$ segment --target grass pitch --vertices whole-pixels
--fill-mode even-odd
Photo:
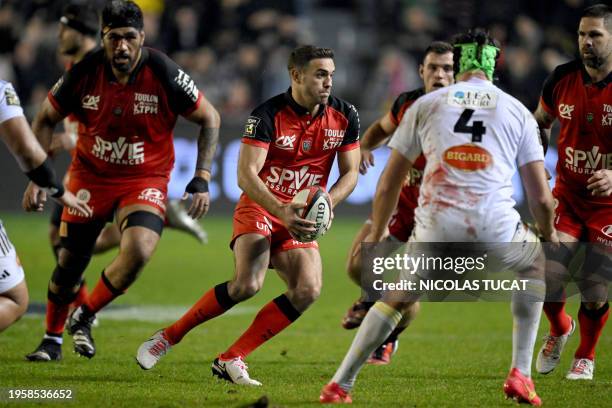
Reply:
[[[249,324],[260,307],[284,291],[283,284],[273,271],[269,272],[263,290],[252,299],[236,307],[235,312],[207,323],[191,332],[151,371],[142,371],[134,361],[136,349],[153,331],[173,321],[172,314],[185,310],[210,287],[231,277],[233,270],[232,255],[227,245],[231,234],[231,219],[210,217],[204,221],[211,242],[203,247],[192,238],[173,230],[166,230],[155,255],[133,287],[113,304],[149,307],[138,317],[102,315],[100,327],[93,329],[99,353],[90,361],[73,354],[70,336],[64,336],[64,360],[56,363],[32,363],[24,361],[24,355],[36,347],[44,331],[43,315],[27,316],[0,335],[0,387],[5,397],[7,388],[32,389],[73,389],[75,398],[70,402],[11,402],[0,399],[0,406],[168,407],[217,406],[229,407],[248,406],[265,395],[273,407],[317,406],[320,388],[330,379],[349,346],[355,332],[341,329],[340,319],[359,292],[344,273],[345,254],[362,220],[337,218],[331,231],[320,242],[324,268],[324,287],[321,297],[296,323],[253,353],[248,360],[251,376],[265,384],[259,388],[243,388],[219,381],[211,376],[210,365],[215,356],[235,340]],[[437,407],[512,406],[503,397],[502,386],[511,359],[511,319],[509,303],[425,303],[412,326],[402,335],[398,352],[389,366],[364,368],[353,393],[354,405],[366,407]],[[591,382],[569,382],[563,378],[578,342],[577,333],[570,339],[558,370],[546,376],[534,374],[537,390],[547,407],[612,407],[612,329],[607,325],[597,350],[595,380]],[[54,264],[47,240],[47,217],[40,215],[25,216],[1,215],[24,265],[32,302],[45,303],[46,286]],[[103,268],[114,256],[112,252],[94,258],[87,272],[89,287],[94,286]],[[577,304],[570,304],[567,309],[576,318]],[[544,320],[539,334],[543,334],[549,326]]]

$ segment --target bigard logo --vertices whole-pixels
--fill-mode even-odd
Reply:
[[[462,145],[454,146],[445,151],[443,155],[443,160],[450,166],[460,170],[469,172],[483,170],[489,167],[493,161],[491,154],[485,149],[473,144],[466,144]]]

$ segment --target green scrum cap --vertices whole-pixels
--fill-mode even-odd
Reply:
[[[459,68],[456,76],[468,71],[477,70],[483,71],[488,79],[492,81],[493,75],[495,68],[497,54],[500,50],[499,48],[488,44],[480,45],[476,42],[472,42],[466,43],[455,44],[454,47],[460,48]]]

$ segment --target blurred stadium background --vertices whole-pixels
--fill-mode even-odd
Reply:
[[[223,122],[211,193],[214,201],[210,215],[203,221],[211,243],[201,247],[192,238],[171,230],[165,231],[157,252],[135,285],[101,319],[101,326],[93,331],[100,351],[93,361],[83,361],[71,353],[71,340],[65,335],[64,358],[59,364],[34,365],[23,362],[23,356],[37,345],[44,329],[44,302],[53,259],[47,240],[47,215],[19,213],[20,199],[27,181],[6,149],[0,149],[0,214],[24,264],[34,311],[0,336],[0,387],[75,389],[76,407],[129,406],[174,407],[197,406],[247,406],[266,393],[272,406],[315,406],[320,388],[330,378],[355,334],[341,329],[339,319],[359,293],[344,273],[345,254],[368,209],[387,152],[381,148],[376,165],[338,212],[332,230],[321,241],[325,280],[322,297],[294,326],[250,356],[251,374],[266,385],[263,389],[243,389],[211,380],[209,361],[248,325],[257,309],[284,290],[282,282],[271,272],[261,293],[237,307],[235,313],[194,330],[154,371],[143,373],[132,360],[137,347],[151,332],[175,319],[209,287],[230,277],[234,262],[227,246],[231,233],[231,212],[239,194],[235,179],[236,156],[244,122],[254,105],[287,88],[286,58],[290,49],[298,43],[312,43],[336,49],[336,71],[333,93],[354,103],[360,111],[362,130],[385,111],[400,92],[420,86],[417,70],[422,51],[433,39],[448,39],[452,34],[475,25],[489,28],[504,46],[498,74],[498,84],[534,110],[544,78],[557,65],[576,56],[576,29],[581,8],[594,2],[575,0],[552,1],[416,0],[226,0],[180,1],[138,0],[146,14],[145,31],[148,45],[166,51],[185,68],[221,113]],[[429,304],[404,336],[398,353],[390,367],[366,367],[355,392],[356,406],[510,406],[502,400],[501,386],[510,361],[511,325],[508,303]],[[63,71],[64,63],[56,53],[58,21],[64,1],[28,0],[0,0],[0,78],[14,82],[31,121],[47,92]],[[608,324],[598,348],[596,380],[586,385],[562,380],[579,337],[573,335],[558,370],[546,377],[536,376],[537,389],[548,407],[612,406],[612,330]],[[170,193],[178,197],[193,173],[196,130],[181,121],[175,133],[176,163]],[[115,256],[112,252],[94,258],[86,274],[91,285],[96,282],[101,270]],[[549,170],[553,170],[557,152],[552,148],[547,157]],[[68,154],[55,159],[61,172],[68,162]],[[577,304],[570,304],[567,309],[575,316]],[[543,322],[541,334],[549,327]]]
[[[166,52],[188,71],[201,89],[221,113],[223,122],[211,193],[217,204],[213,205],[213,212],[229,213],[239,194],[235,179],[235,162],[244,121],[254,107],[271,96],[284,91],[289,85],[286,64],[288,53],[297,44],[310,43],[335,48],[337,70],[334,80],[334,93],[356,105],[361,115],[362,131],[387,109],[399,93],[421,86],[417,70],[422,52],[432,40],[449,38],[457,32],[476,25],[488,28],[503,45],[503,53],[498,65],[498,84],[533,110],[537,105],[542,82],[554,67],[576,56],[576,31],[581,9],[596,2],[579,0],[504,1],[464,0],[219,0],[188,1],[138,0],[145,13],[146,44]],[[35,0],[0,0],[0,78],[13,82],[31,120],[48,91],[63,71],[64,63],[57,52],[58,19],[65,1]],[[175,131],[177,154],[170,195],[178,196],[191,177],[194,164],[197,132],[181,121]],[[17,210],[25,180],[5,149],[0,152],[0,174],[15,174],[1,179],[0,211]],[[382,148],[377,154],[379,166],[362,179],[347,205],[337,211],[366,214],[386,153]],[[552,148],[547,156],[548,168],[553,170],[557,152]],[[516,177],[517,201],[522,211],[522,190]],[[58,169],[66,168],[67,154],[56,159]],[[101,6],[105,0],[91,0]]]

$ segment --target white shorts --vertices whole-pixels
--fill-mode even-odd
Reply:
[[[0,221],[0,294],[12,289],[23,281],[25,277],[24,272],[14,247],[10,241],[2,224]]]

